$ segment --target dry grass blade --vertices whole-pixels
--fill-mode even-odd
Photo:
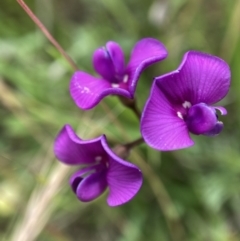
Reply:
[[[57,162],[55,166],[49,177],[46,183],[43,187],[36,187],[32,194],[30,198],[24,215],[22,220],[17,227],[11,238],[8,240],[15,241],[31,241],[35,240],[38,235],[42,230],[51,215],[53,208],[50,204],[51,204],[51,200],[55,197],[64,185],[66,176],[69,172],[69,168]]]

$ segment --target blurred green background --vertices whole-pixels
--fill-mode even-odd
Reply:
[[[114,40],[121,45],[128,59],[131,49],[137,40],[149,36],[162,40],[169,52],[169,56],[166,60],[148,68],[141,77],[137,90],[138,105],[142,108],[149,92],[153,77],[175,69],[179,64],[184,53],[190,49],[201,50],[221,57],[230,64],[232,72],[232,86],[229,94],[221,103],[228,109],[228,115],[220,118],[224,121],[225,129],[218,137],[212,138],[193,136],[196,144],[193,148],[172,152],[159,153],[143,144],[132,151],[129,160],[141,167],[144,175],[144,184],[137,196],[126,205],[115,208],[108,207],[105,200],[106,193],[97,200],[90,203],[80,203],[68,186],[68,179],[74,169],[59,164],[52,153],[52,143],[57,133],[65,123],[70,123],[82,138],[93,138],[105,132],[111,145],[127,142],[139,137],[139,122],[132,112],[125,109],[116,97],[109,97],[104,100],[107,107],[100,106],[84,113],[75,106],[69,95],[69,80],[73,71],[67,62],[49,42],[15,0],[9,0],[0,2],[0,182],[0,240],[9,241],[70,241],[74,240],[95,241],[240,241],[240,114],[239,108],[240,104],[240,0],[193,0],[46,0],[25,1],[82,70],[93,73],[91,58],[94,50],[109,40]]]

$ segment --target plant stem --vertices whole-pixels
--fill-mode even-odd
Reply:
[[[136,100],[134,99],[129,99],[122,96],[119,96],[119,98],[122,104],[133,111],[139,120],[141,119],[141,113],[137,106]]]
[[[71,66],[75,71],[79,69],[78,68],[74,61],[72,59],[64,50],[51,34],[49,32],[46,28],[36,16],[31,10],[25,3],[23,0],[17,0],[17,1],[20,5],[34,22],[40,29],[47,38],[57,49],[64,57],[69,63]]]
[[[133,141],[123,145],[123,147],[124,145],[126,149],[127,148],[129,150],[135,147],[136,146],[141,144],[145,142],[144,141],[142,137],[139,138]]]
[[[120,157],[124,159],[125,159],[129,156],[131,149],[138,145],[142,144],[144,141],[142,137],[139,138],[131,142],[125,144],[121,144],[117,145],[112,149],[115,154]]]

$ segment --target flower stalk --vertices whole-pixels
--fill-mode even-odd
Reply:
[[[144,143],[144,139],[141,137],[133,141],[123,145],[129,150],[135,147],[136,146],[140,145],[140,144]]]
[[[131,149],[143,143],[144,143],[144,141],[142,137],[139,138],[131,142],[124,144],[117,145],[113,148],[113,152],[120,157],[124,159],[125,159],[129,156]]]
[[[119,96],[119,99],[124,106],[132,110],[133,112],[140,121],[141,118],[141,113],[137,106],[137,104],[136,99],[129,99],[122,96]]]

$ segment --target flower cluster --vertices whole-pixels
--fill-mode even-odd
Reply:
[[[230,68],[221,58],[197,51],[189,51],[184,56],[182,62],[177,70],[171,72],[155,78],[153,82],[151,92],[141,116],[140,127],[143,140],[150,146],[161,151],[175,150],[189,147],[194,144],[190,134],[210,136],[218,135],[223,130],[223,123],[218,120],[218,111],[223,115],[227,114],[226,108],[213,105],[218,102],[228,93],[230,85]],[[57,136],[54,146],[54,151],[57,158],[62,162],[69,165],[80,165],[79,169],[70,177],[70,184],[78,199],[85,202],[97,199],[107,188],[109,192],[106,203],[111,206],[116,206],[127,202],[135,196],[142,184],[142,175],[139,167],[121,158],[126,158],[126,151],[124,155],[110,148],[104,135],[91,140],[81,140],[69,125],[65,125]],[[135,99],[134,95],[137,83],[143,70],[150,65],[167,58],[167,51],[163,44],[156,39],[146,38],[136,43],[131,53],[129,63],[125,65],[123,51],[117,43],[112,41],[107,42],[106,46],[97,49],[93,55],[93,67],[100,76],[96,77],[82,71],[76,71],[73,75],[70,82],[70,94],[78,107],[85,110],[95,107],[107,95],[118,95],[128,99]],[[134,145],[125,144],[121,147],[128,147],[128,152]],[[141,143],[135,140],[134,144]]]

